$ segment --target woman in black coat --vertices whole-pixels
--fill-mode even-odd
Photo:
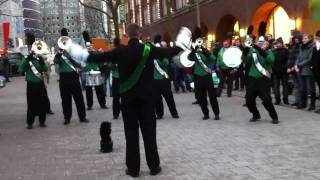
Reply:
[[[311,97],[310,105],[308,110],[311,111],[315,109],[316,92],[314,79],[312,69],[312,65],[313,43],[313,39],[311,35],[305,34],[303,36],[302,42],[303,42],[300,49],[299,55],[296,62],[296,66],[295,66],[299,73],[300,89],[301,101],[299,107],[298,105],[298,109],[302,109],[307,107],[307,103],[308,95],[312,96]]]
[[[315,45],[313,49],[312,62],[312,69],[314,78],[318,85],[319,90],[320,92],[320,31],[317,31],[315,38]],[[319,109],[315,112],[320,113],[320,109]]]

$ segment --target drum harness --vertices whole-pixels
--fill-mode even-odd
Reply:
[[[62,54],[61,58],[75,71],[77,72],[75,68],[72,64],[69,59]]]
[[[154,60],[154,64],[157,71],[167,79],[169,78],[168,74],[161,68],[157,61],[158,60]]]
[[[213,73],[211,69],[202,61],[201,56],[197,53],[195,53],[196,56],[200,65],[207,73],[212,74]]]
[[[31,61],[29,61],[29,63],[31,70],[35,76],[42,80],[43,80],[43,74],[39,72]]]
[[[253,50],[253,54],[252,54],[254,62],[255,65],[259,72],[263,75],[268,78],[271,78],[271,75],[269,71],[264,68],[261,64],[258,59],[257,53],[256,52],[254,48]]]

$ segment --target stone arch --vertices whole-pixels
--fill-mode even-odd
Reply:
[[[233,32],[234,30],[234,26],[238,19],[232,15],[228,14],[222,17],[219,22],[216,29],[216,39],[219,43],[227,38],[227,33],[229,32]]]

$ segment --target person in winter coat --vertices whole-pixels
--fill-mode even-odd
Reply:
[[[312,96],[311,97],[311,100],[310,105],[308,110],[311,111],[315,109],[316,93],[314,78],[313,76],[311,62],[312,58],[313,46],[313,40],[312,35],[306,34],[303,35],[302,44],[300,50],[299,55],[296,62],[295,68],[299,73],[300,89],[301,101],[298,107],[298,109],[302,109],[307,107],[307,103],[308,95]]]
[[[276,43],[276,47],[273,51],[273,52],[275,56],[275,61],[272,68],[273,76],[273,86],[276,102],[275,100],[275,105],[279,105],[281,103],[280,88],[280,81],[282,85],[283,103],[285,104],[289,104],[288,99],[288,79],[287,66],[288,62],[289,52],[284,46],[284,43],[282,38],[278,38],[275,43]]]
[[[312,66],[313,74],[314,78],[318,85],[320,91],[320,30],[316,32],[315,39],[315,45],[313,49],[312,62]],[[319,109],[315,112],[320,113],[320,109]]]

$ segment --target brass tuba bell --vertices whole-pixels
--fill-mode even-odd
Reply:
[[[48,54],[50,53],[49,49],[47,45],[44,41],[39,40],[35,41],[32,45],[31,50],[35,52],[35,54],[39,55],[43,55]]]

